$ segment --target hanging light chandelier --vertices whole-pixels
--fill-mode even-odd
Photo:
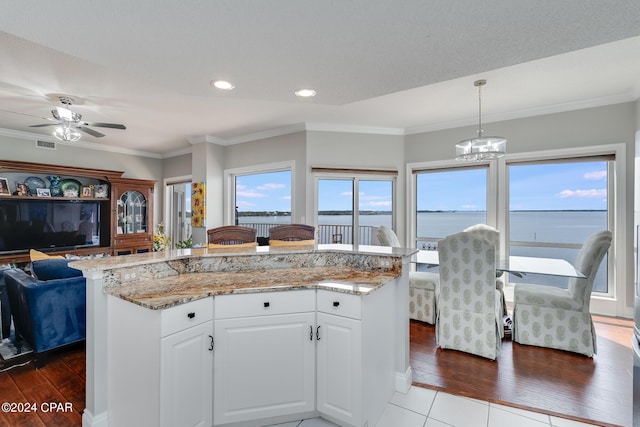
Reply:
[[[505,155],[506,151],[506,138],[495,136],[483,136],[482,124],[481,93],[481,87],[486,84],[486,80],[478,80],[474,82],[474,86],[478,87],[479,114],[478,125],[478,137],[464,140],[456,144],[456,160],[467,160],[480,161],[496,159]]]

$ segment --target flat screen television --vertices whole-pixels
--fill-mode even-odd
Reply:
[[[26,252],[30,249],[47,250],[56,250],[73,249],[81,247],[99,246],[101,237],[101,202],[93,200],[69,200],[23,199],[12,197],[0,197],[0,255]]]

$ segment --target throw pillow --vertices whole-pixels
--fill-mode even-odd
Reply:
[[[45,253],[32,249],[30,251],[30,259],[33,263],[33,261],[49,259],[63,259],[64,257],[60,255],[55,256],[51,256]]]
[[[44,259],[42,260],[33,261],[31,265],[31,271],[37,279],[43,281],[76,277],[82,276],[82,271],[69,267],[67,264],[73,260],[61,259]]]

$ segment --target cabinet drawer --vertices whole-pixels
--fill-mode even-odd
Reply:
[[[161,336],[163,337],[186,329],[190,327],[213,319],[213,299],[209,297],[162,310],[161,315]]]
[[[334,292],[322,290],[317,290],[317,311],[357,319],[361,319],[361,297],[358,295],[349,294],[340,292]]]
[[[215,319],[260,316],[294,313],[310,312],[315,311],[315,290],[290,290],[292,291],[274,292],[264,292],[228,295],[222,295],[214,297],[215,305]]]

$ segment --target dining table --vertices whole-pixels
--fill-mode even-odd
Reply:
[[[513,274],[519,277],[522,277],[527,274],[536,274],[574,278],[587,278],[584,274],[567,261],[563,259],[525,256],[514,256],[496,261],[496,270],[502,272]],[[426,265],[428,267],[435,267],[439,265],[439,255],[437,250],[420,250],[410,259],[413,263]]]

